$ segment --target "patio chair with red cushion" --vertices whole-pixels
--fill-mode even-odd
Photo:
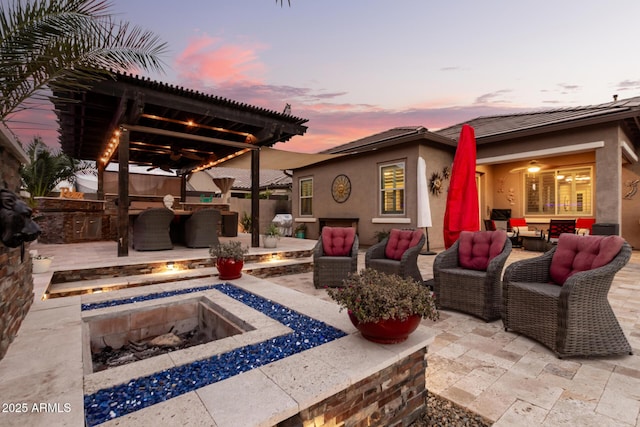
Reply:
[[[343,281],[349,274],[357,271],[357,257],[359,245],[358,237],[353,227],[335,227],[323,226],[321,236],[314,248],[313,255],[313,259],[314,271],[313,280],[315,288],[332,287],[338,287],[343,286]]]
[[[495,231],[461,232],[459,239],[448,249],[438,254],[433,263],[434,291],[438,308],[457,310],[474,315],[488,322],[500,318],[502,301],[501,290],[501,277],[506,260],[511,252],[512,244],[504,230]]]
[[[576,229],[576,221],[573,219],[551,219],[550,222],[547,237],[547,242],[552,244],[556,244],[561,234],[566,233],[574,234]]]
[[[521,333],[541,343],[553,351],[558,357],[615,355],[620,354],[631,354],[632,350],[608,301],[607,296],[615,274],[627,264],[631,255],[631,246],[619,236],[582,236],[566,233],[560,236],[557,244],[542,256],[514,262],[506,268],[503,280],[503,321],[505,330]]]
[[[370,247],[365,254],[365,267],[374,269],[389,274],[396,274],[404,278],[411,278],[420,283],[424,283],[417,264],[417,258],[425,242],[425,236],[422,230],[404,229],[391,229],[389,236],[378,243]]]
[[[589,235],[593,234],[592,227],[595,222],[595,218],[577,218],[575,225],[575,233],[581,235]]]

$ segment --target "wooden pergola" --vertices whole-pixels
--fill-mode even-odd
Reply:
[[[274,111],[131,75],[116,73],[113,79],[103,80],[90,85],[89,89],[71,93],[54,93],[54,103],[59,122],[60,141],[63,151],[73,158],[96,161],[98,172],[98,198],[104,199],[104,170],[111,161],[119,163],[118,194],[118,256],[127,256],[129,243],[128,228],[129,182],[129,165],[133,164],[175,171],[181,178],[181,201],[186,201],[186,180],[191,173],[213,167],[247,152],[251,152],[252,202],[252,247],[259,247],[259,189],[260,147],[269,147],[306,132],[305,119]]]

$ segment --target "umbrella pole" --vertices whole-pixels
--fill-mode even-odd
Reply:
[[[423,247],[422,252],[421,250],[420,255],[436,255],[436,252],[431,251],[430,248],[429,240],[428,227],[425,227],[426,243],[426,247]]]

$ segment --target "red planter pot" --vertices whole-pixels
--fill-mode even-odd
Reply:
[[[237,260],[229,258],[218,258],[216,261],[216,266],[218,270],[219,274],[219,278],[223,280],[231,280],[240,278],[242,275],[242,270],[244,262],[243,260]]]
[[[402,321],[394,319],[383,320],[376,322],[359,322],[353,314],[349,312],[349,317],[354,326],[361,332],[362,336],[368,340],[378,343],[387,344],[399,343],[405,341],[408,337],[418,326],[421,320],[421,316],[417,315],[413,315]]]

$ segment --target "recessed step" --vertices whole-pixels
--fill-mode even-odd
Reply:
[[[136,271],[149,272],[125,276],[107,276],[105,272],[118,267],[106,267],[97,272],[91,269],[84,272],[77,270],[70,274],[59,273],[57,280],[53,280],[42,299],[46,299],[100,292],[105,292],[128,288],[207,277],[218,277],[217,268],[198,262],[175,261],[174,263],[164,262],[161,266],[157,265],[145,267],[140,265],[133,267]],[[304,257],[282,258],[276,255],[268,257],[261,257],[259,262],[249,262],[244,265],[243,272],[261,278],[300,273],[311,271],[313,267],[312,257]],[[76,278],[76,280],[60,281],[64,278]],[[192,268],[183,268],[189,264]]]

